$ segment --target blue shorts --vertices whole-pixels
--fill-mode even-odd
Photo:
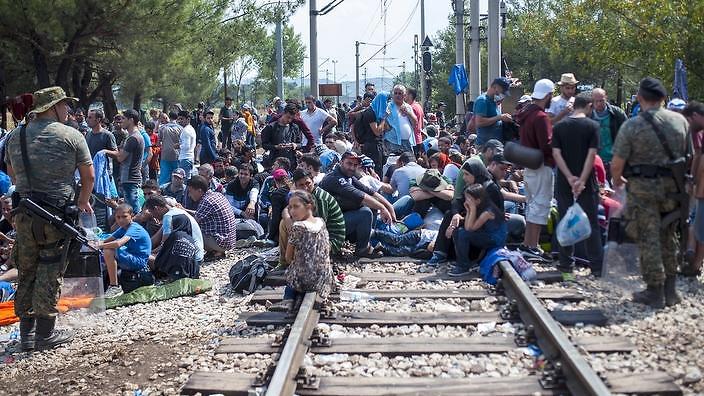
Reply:
[[[116,250],[116,258],[119,268],[125,270],[138,272],[139,271],[148,269],[148,258],[141,258],[134,255],[128,252],[124,246]]]

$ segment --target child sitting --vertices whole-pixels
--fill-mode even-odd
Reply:
[[[470,272],[472,261],[470,257],[470,251],[472,247],[485,251],[504,246],[507,235],[507,231],[504,214],[493,204],[482,184],[472,184],[464,190],[464,214],[464,223],[454,232],[453,237],[456,255],[456,265],[447,273],[454,277],[464,276]]]
[[[288,285],[284,293],[284,301],[282,305],[292,305],[297,298],[303,298],[303,293],[313,291],[323,298],[327,297],[330,293],[333,281],[333,273],[329,255],[330,249],[329,236],[324,221],[320,218],[314,217],[315,207],[315,201],[312,195],[306,191],[296,190],[290,193],[288,208],[289,213],[294,222],[289,233],[289,242],[287,246],[285,257],[290,264],[287,270],[286,277]]]
[[[120,204],[115,211],[115,221],[119,228],[109,237],[103,241],[96,243],[96,248],[103,250],[104,258],[109,278],[109,286],[105,293],[105,298],[117,297],[125,292],[130,292],[140,287],[154,284],[154,277],[148,268],[148,259],[151,252],[151,238],[145,229],[133,220],[134,215],[132,207],[126,204]],[[120,269],[118,286],[118,265]]]

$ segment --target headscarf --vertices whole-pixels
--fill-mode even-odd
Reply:
[[[192,228],[191,223],[187,215],[181,214],[176,215],[172,216],[172,225],[171,229],[173,234],[179,231],[183,232],[189,235],[192,235]]]
[[[465,170],[471,174],[475,177],[475,183],[482,184],[487,181],[492,179],[490,174],[486,167],[483,163],[479,158],[470,158],[462,165],[461,169]]]

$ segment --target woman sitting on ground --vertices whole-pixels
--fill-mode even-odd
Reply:
[[[197,244],[192,235],[192,231],[191,222],[186,214],[178,214],[171,217],[171,231],[167,238],[163,243],[155,260],[153,266],[153,270],[157,279],[171,282],[183,278],[199,278],[199,262],[195,259],[198,252]]]

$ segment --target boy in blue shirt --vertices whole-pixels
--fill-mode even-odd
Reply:
[[[147,231],[140,225],[133,221],[134,215],[132,207],[126,204],[120,204],[115,211],[115,220],[119,228],[109,237],[103,241],[96,244],[97,249],[103,249],[104,259],[107,269],[110,284],[105,293],[105,298],[117,297],[125,292],[129,292],[142,286],[154,284],[154,278],[148,267],[148,259],[151,252],[151,240]],[[118,285],[118,266],[120,270]]]

